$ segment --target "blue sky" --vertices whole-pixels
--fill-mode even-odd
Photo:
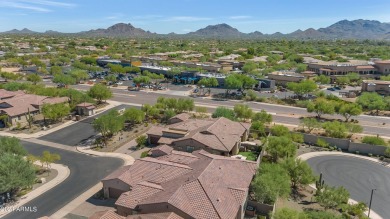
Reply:
[[[390,22],[390,0],[324,0],[320,1],[314,0],[136,0],[8,0],[0,0],[0,31],[27,28],[36,31],[52,30],[66,32],[75,32],[99,28],[106,28],[118,22],[130,23],[137,27],[159,33],[185,33],[196,30],[210,24],[226,23],[245,33],[256,31],[267,33],[281,32],[286,33],[301,29],[326,27],[342,19],[352,20],[361,18],[363,19],[378,20],[382,22]]]

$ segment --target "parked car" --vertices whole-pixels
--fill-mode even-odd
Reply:
[[[124,83],[120,81],[119,81],[114,84],[118,85],[122,85]]]
[[[337,90],[341,90],[341,88],[337,86],[335,86],[334,89]]]
[[[330,91],[335,91],[336,89],[332,87],[326,89]]]
[[[57,88],[65,88],[67,86],[63,83],[59,83],[58,85],[57,83]]]

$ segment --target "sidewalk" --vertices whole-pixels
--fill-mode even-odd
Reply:
[[[345,156],[354,157],[360,159],[364,159],[369,161],[374,162],[381,164],[381,162],[374,158],[362,156],[354,154],[350,154],[341,152],[328,152],[324,151],[326,152],[312,152],[304,154],[301,155],[297,157],[303,160],[307,160],[314,157],[331,155],[334,156]],[[371,219],[384,219],[371,209],[370,216]],[[354,204],[358,203],[358,202],[352,199],[347,200],[350,204]],[[312,183],[311,187],[315,189],[316,187]],[[368,211],[363,212],[367,215],[368,213]],[[390,168],[390,164],[386,166],[386,167]]]
[[[33,210],[34,206],[24,206],[26,203],[34,199],[49,190],[56,186],[62,182],[70,175],[70,171],[68,167],[64,165],[60,164],[57,164],[53,163],[52,165],[51,163],[51,168],[56,170],[58,172],[57,176],[53,179],[34,190],[33,190],[27,194],[21,197],[17,204],[10,206],[10,209],[1,209],[0,214],[0,218],[1,218],[10,213],[19,207],[29,207]],[[40,165],[39,161],[34,164]]]

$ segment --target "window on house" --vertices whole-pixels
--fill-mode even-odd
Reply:
[[[192,146],[187,146],[187,152],[191,152],[190,153],[194,151],[194,147]]]
[[[18,120],[21,120],[21,116],[18,116]]]

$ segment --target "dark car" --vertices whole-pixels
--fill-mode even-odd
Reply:
[[[327,90],[331,91],[335,91],[337,89],[330,87],[332,88],[327,88]]]
[[[336,90],[341,90],[341,88],[336,86],[336,87],[333,88]]]
[[[58,85],[57,83],[57,88],[65,88],[67,86],[63,83],[59,83]]]

